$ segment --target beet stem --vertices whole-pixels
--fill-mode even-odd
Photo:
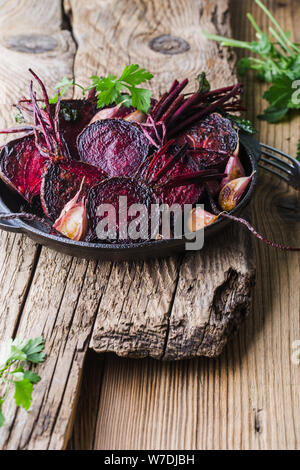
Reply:
[[[176,120],[181,116],[182,116],[185,111],[187,110],[197,102],[198,102],[201,95],[198,94],[200,93],[195,93],[183,103],[181,107],[174,113],[172,118],[172,122]]]
[[[169,95],[167,92],[163,94],[159,100],[155,105],[151,113],[152,118],[155,119],[157,118],[157,113],[159,110],[159,109],[165,100],[168,96]]]
[[[275,243],[269,240],[257,232],[247,220],[233,216],[225,212],[218,214],[221,216],[225,217],[229,219],[237,222],[246,226],[249,231],[257,238],[262,241],[266,244],[274,248],[281,249],[279,250],[286,251],[299,252],[300,248],[294,248],[289,246],[285,246],[277,243]]]
[[[179,95],[161,118],[160,122],[164,122],[168,123],[173,116],[173,114],[181,105],[184,99],[184,97],[183,95]]]
[[[185,144],[184,146],[180,148],[178,152],[175,155],[171,156],[164,166],[158,171],[151,182],[151,184],[155,184],[156,183],[167,173],[169,169],[175,165],[181,158],[188,148],[188,144]]]
[[[54,150],[53,146],[51,142],[44,124],[43,119],[41,115],[40,109],[36,101],[36,97],[33,91],[33,83],[31,80],[30,89],[30,95],[32,100],[33,108],[33,113],[34,123],[36,127],[38,123],[41,127],[42,133],[46,141],[46,143],[50,152],[53,152]],[[36,132],[36,129],[34,130],[35,134],[36,145],[40,150],[41,144],[40,146],[37,130]]]
[[[241,92],[241,86],[239,85],[235,85],[231,92],[221,99],[199,112],[194,114],[177,126],[170,132],[169,137],[175,136],[177,134],[185,128],[193,124],[205,115],[212,113],[212,112],[221,107],[221,105],[228,101],[231,98],[235,96],[239,93]]]
[[[0,130],[0,134],[7,134],[20,133],[24,132],[29,133],[33,133],[33,126],[25,126],[18,128],[4,129]]]
[[[158,160],[164,155],[169,147],[175,143],[175,140],[170,140],[155,154],[148,167],[146,174],[146,180],[148,180],[153,169]]]
[[[186,87],[188,83],[188,79],[186,79],[178,85],[173,90],[166,98],[156,112],[155,117],[153,115],[153,118],[157,121],[161,120],[160,119],[167,110],[168,108],[179,95],[184,88]]]
[[[51,113],[51,109],[49,101],[49,98],[44,84],[40,78],[34,73],[32,69],[29,69],[29,71],[33,76],[39,84],[42,90],[47,113],[49,117],[49,122],[53,131],[55,131],[55,128],[53,120]]]
[[[217,170],[207,169],[209,170],[202,170],[196,173],[182,175],[178,177],[172,178],[167,181],[166,182],[156,186],[156,189],[160,189],[164,190],[167,187],[171,187],[186,186],[192,184],[196,184],[203,181],[208,180],[220,178],[221,179],[226,175],[223,173],[217,173]]]

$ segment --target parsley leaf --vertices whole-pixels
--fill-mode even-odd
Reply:
[[[4,389],[0,388],[0,427],[4,424],[5,420],[2,410],[2,406],[6,399],[10,391],[13,385],[15,390],[14,396],[16,405],[21,406],[28,411],[32,401],[32,396],[33,386],[41,380],[40,376],[31,370],[25,370],[24,367],[43,362],[45,358],[44,347],[44,341],[42,337],[38,337],[27,341],[17,338],[8,342],[6,349],[6,354],[4,362],[0,367],[0,383]]]
[[[54,98],[49,100],[50,105],[51,104],[56,104],[58,100],[59,95],[62,96],[72,87],[79,87],[82,91],[83,95],[84,95],[86,91],[84,87],[77,83],[76,83],[74,79],[69,79],[68,77],[64,77],[61,81],[56,84],[55,89],[59,91],[58,92]]]
[[[275,123],[285,118],[291,109],[295,109],[300,110],[300,99],[293,99],[295,91],[296,80],[300,78],[300,46],[291,41],[291,34],[283,30],[277,21],[266,7],[261,0],[255,0],[256,3],[269,18],[272,24],[269,28],[269,34],[262,31],[250,13],[246,14],[249,20],[256,31],[257,41],[248,42],[235,40],[212,34],[204,33],[207,38],[218,41],[224,46],[243,48],[257,56],[253,57],[246,57],[241,59],[238,64],[238,71],[242,76],[249,70],[254,70],[260,80],[273,84],[263,97],[269,102],[269,106],[260,118],[271,123]]]
[[[43,352],[44,348],[44,341],[42,337],[39,337],[28,341],[23,350],[27,357],[27,361],[36,364],[43,362],[45,358],[45,353]]]
[[[140,85],[140,84],[152,79],[153,75],[149,72],[147,72],[144,68],[140,68],[139,65],[135,64],[131,64],[131,65],[125,67],[121,76],[119,80],[127,83],[132,86]]]
[[[0,399],[0,427],[2,427],[5,421],[5,418],[2,412],[2,408],[3,400]]]
[[[98,93],[97,99],[98,103],[98,109],[113,104],[121,104],[127,107],[132,106],[145,113],[149,111],[152,93],[148,90],[136,86],[140,84],[152,79],[153,75],[145,70],[144,68],[140,68],[138,64],[132,64],[125,67],[119,79],[114,75],[109,75],[106,77],[91,76],[92,85],[86,89],[86,91],[95,88]],[[124,94],[125,90],[129,91],[129,94]]]
[[[15,388],[15,392],[14,396],[15,400],[17,406],[22,406],[27,412],[30,407],[32,399],[32,394],[33,386],[29,379],[25,379],[21,381],[16,381],[14,382]]]
[[[132,97],[132,106],[145,113],[149,111],[152,92],[149,90],[140,88],[132,87],[128,87],[131,93]]]
[[[24,372],[24,378],[29,380],[32,384],[34,384],[38,383],[41,379],[41,377],[37,374],[34,372],[29,370]]]

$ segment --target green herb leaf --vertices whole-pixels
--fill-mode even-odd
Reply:
[[[25,352],[14,345],[12,345],[11,348],[11,353],[9,359],[11,361],[26,361],[27,357],[27,356]]]
[[[45,353],[43,352],[44,348],[44,342],[43,337],[39,337],[28,341],[24,348],[23,347],[23,351],[27,356],[27,360],[32,363],[36,364],[41,363],[45,360]]]
[[[114,75],[109,75],[106,77],[91,76],[92,85],[85,90],[95,88],[98,93],[97,99],[98,103],[98,109],[113,104],[121,104],[126,107],[133,106],[139,110],[146,113],[149,111],[152,93],[148,90],[142,88],[138,88],[137,86],[153,78],[152,74],[141,68],[135,63],[125,67],[119,79]],[[123,94],[127,89],[130,94]]]
[[[14,383],[15,387],[15,392],[14,396],[15,400],[17,406],[22,406],[27,412],[30,407],[32,400],[32,394],[33,386],[29,379],[25,379],[21,381],[19,381]]]
[[[3,426],[5,422],[5,418],[2,412],[2,408],[3,400],[0,400],[0,427],[2,427]]]
[[[295,90],[292,86],[294,80],[300,79],[300,49],[299,45],[291,41],[291,36],[290,32],[284,32],[277,21],[261,0],[254,0],[257,4],[268,17],[271,21],[272,25],[269,30],[271,37],[260,29],[252,15],[248,13],[247,16],[256,32],[257,41],[248,42],[225,38],[221,36],[205,33],[203,34],[208,38],[219,42],[224,46],[237,47],[242,48],[258,55],[260,57],[246,57],[240,60],[238,64],[238,71],[243,76],[248,70],[252,70],[256,71],[258,78],[267,82],[273,83],[272,87],[264,94],[264,98],[271,104],[260,118],[272,123],[275,123],[285,118],[291,109],[300,109],[300,105],[292,99],[293,94]]]
[[[4,391],[0,388],[0,427],[4,424],[5,420],[2,411],[2,406],[9,394],[12,384],[15,388],[15,401],[17,406],[22,406],[27,410],[29,409],[32,399],[32,395],[33,385],[37,383],[41,380],[40,376],[31,370],[24,370],[23,365],[36,364],[43,362],[45,358],[44,347],[44,341],[42,337],[39,337],[28,341],[18,338],[8,341],[6,348],[5,362],[0,367],[0,385],[4,386]]]
[[[149,111],[151,100],[152,92],[146,89],[139,88],[133,87],[129,87],[132,97],[132,106],[145,113],[145,114]]]
[[[131,64],[131,65],[125,67],[119,81],[124,82],[132,86],[140,85],[140,84],[150,80],[154,77],[153,76],[150,72],[147,71],[143,68],[139,68],[139,65],[135,64]]]
[[[284,108],[278,108],[271,106],[265,110],[263,114],[258,116],[260,120],[264,120],[270,123],[276,123],[282,120],[287,114],[289,110],[290,109],[286,107]]]
[[[257,131],[254,127],[251,121],[249,120],[244,119],[238,116],[233,115],[229,113],[226,113],[225,116],[226,117],[232,121],[238,128],[247,133],[251,135],[253,135],[257,133]]]
[[[18,109],[18,111],[15,115],[15,122],[19,123],[17,124],[22,124],[26,121],[24,116],[20,109]]]
[[[32,384],[34,384],[38,383],[41,379],[41,377],[39,375],[32,371],[25,371],[24,374],[24,379],[28,379]]]
[[[285,75],[283,75],[275,80],[273,85],[264,93],[263,98],[267,100],[274,108],[283,108],[288,107],[292,97],[293,92],[292,83],[291,79]]]
[[[203,94],[208,92],[211,90],[211,86],[208,80],[207,79],[206,74],[207,73],[203,72],[197,77],[197,81],[199,82],[199,87],[198,92],[199,94]]]
[[[79,87],[82,91],[83,95],[85,94],[86,90],[80,84],[76,83],[74,79],[69,79],[68,77],[64,77],[62,80],[55,85],[55,89],[59,91],[54,98],[49,100],[50,105],[51,104],[56,104],[58,100],[59,94],[62,96],[72,87]]]

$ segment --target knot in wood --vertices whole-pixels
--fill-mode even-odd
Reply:
[[[173,55],[180,54],[186,52],[190,50],[190,46],[188,42],[183,39],[182,38],[170,35],[162,35],[150,40],[149,47],[156,52],[168,55]]]
[[[33,34],[22,34],[8,37],[5,42],[7,48],[15,50],[19,52],[36,54],[40,53],[44,53],[55,49],[58,44],[55,38],[47,35]]]

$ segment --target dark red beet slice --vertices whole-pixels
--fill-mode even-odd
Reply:
[[[62,100],[61,104],[60,119],[60,129],[63,137],[68,147],[72,159],[79,160],[79,156],[77,148],[77,137],[90,122],[94,115],[96,114],[97,110],[96,102],[93,100]]]
[[[194,160],[198,162],[201,168],[206,168],[226,165],[229,156],[239,151],[239,139],[237,131],[233,127],[231,121],[216,113],[213,113],[205,118],[205,119],[194,125],[187,130],[176,139],[177,143],[181,145],[188,143],[191,149],[209,149],[221,152],[219,154],[211,152],[194,152],[193,155]],[[224,154],[225,151],[228,155]]]
[[[107,120],[98,121],[87,127],[78,138],[78,148],[81,160],[98,167],[105,171],[109,177],[120,176],[134,176],[143,160],[147,157],[149,150],[149,144],[148,140],[138,126],[132,123],[118,119],[105,119]]]
[[[0,150],[0,178],[18,192],[30,203],[32,203],[32,199],[40,193],[42,175],[46,165],[47,159],[41,155],[35,145],[35,140],[33,136],[28,136],[10,142]]]
[[[151,204],[157,204],[156,209],[158,212],[158,200],[149,186],[134,179],[123,177],[116,177],[105,181],[94,187],[90,191],[87,205],[90,228],[90,239],[97,240],[108,241],[114,243],[131,243],[151,238]],[[147,219],[143,218],[146,224],[146,232],[143,232],[143,236],[133,240],[128,233],[128,228],[130,223],[137,218],[140,214],[130,217],[125,208],[123,212],[119,202],[119,196],[126,196],[128,209],[134,204],[143,204],[147,211]],[[99,238],[96,229],[98,224],[102,219],[107,218],[108,213],[104,212],[103,217],[99,217],[99,207],[105,204],[112,205],[115,210],[116,216],[116,236],[111,239],[104,238]],[[120,230],[121,222],[126,228],[126,234]],[[159,223],[153,229],[153,233],[158,233]],[[114,224],[114,216],[110,221]],[[140,226],[137,230],[141,230]]]
[[[73,161],[72,162],[49,164],[43,176],[41,191],[41,200],[44,212],[51,220],[55,221],[60,215],[65,206],[76,194],[79,191],[83,178],[86,178],[83,186],[82,195],[87,194],[90,188],[103,180],[106,176],[103,171],[90,165],[81,162]]]
[[[159,194],[162,203],[167,204],[170,206],[176,203],[182,206],[185,204],[194,204],[199,201],[204,191],[202,183],[197,184],[192,184],[171,188],[167,188]],[[196,162],[186,153],[173,167],[168,170],[167,174],[158,181],[158,184],[163,184],[171,178],[188,174],[196,173],[200,170]],[[151,171],[151,175],[149,177],[149,183],[155,177],[160,169],[167,163],[171,156],[176,150],[172,148],[172,153],[168,152],[161,157]],[[143,170],[142,177],[146,177],[147,168]]]

